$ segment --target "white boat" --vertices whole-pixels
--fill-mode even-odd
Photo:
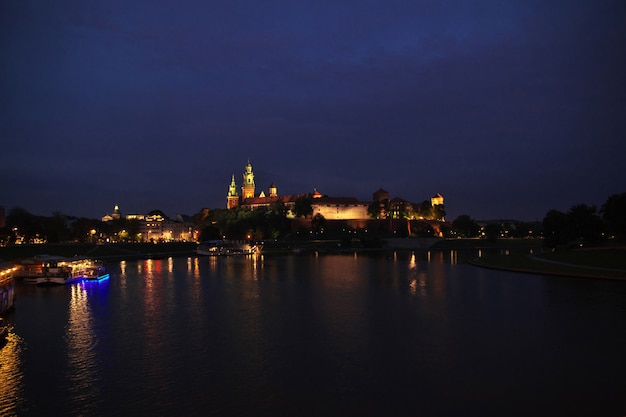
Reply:
[[[252,255],[260,252],[262,248],[262,245],[236,242],[232,242],[220,240],[213,240],[200,243],[196,251],[197,255],[210,256],[231,256]]]
[[[37,266],[36,270],[31,269],[31,276],[27,281],[36,283],[38,285],[50,285],[57,284],[61,285],[73,281],[73,277],[72,275],[73,269],[65,257],[45,255],[38,255],[33,258],[36,262],[33,264]],[[33,271],[36,275],[32,276]]]

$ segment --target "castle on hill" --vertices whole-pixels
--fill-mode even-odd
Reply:
[[[398,218],[423,219],[445,221],[443,208],[444,198],[441,194],[437,194],[428,201],[416,204],[397,197],[392,199],[387,191],[380,189],[373,193],[373,202],[363,202],[353,197],[331,197],[323,194],[316,190],[309,193],[286,195],[279,195],[277,186],[272,182],[268,190],[267,194],[263,191],[256,193],[255,177],[251,163],[248,161],[242,176],[241,195],[233,173],[227,195],[227,209],[238,207],[253,209],[279,202],[283,203],[287,209],[287,218],[295,218],[294,209],[297,199],[305,198],[310,200],[313,211],[311,216],[321,215],[328,220],[372,220],[371,209],[372,204],[379,203],[380,207],[380,218]]]

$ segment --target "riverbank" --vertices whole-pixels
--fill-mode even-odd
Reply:
[[[514,254],[506,255],[488,255],[470,260],[471,264],[481,267],[510,271],[536,274],[583,278],[622,280],[626,280],[626,248],[621,247],[602,248],[548,252],[531,255]]]
[[[17,259],[30,258],[34,256],[43,254],[67,257],[88,257],[103,260],[126,260],[175,256],[186,256],[195,254],[197,244],[193,242],[173,242],[153,243],[141,242],[139,243],[84,244],[80,243],[48,244],[38,245],[15,245],[0,247],[0,259],[7,261],[12,261]]]
[[[487,254],[481,257],[467,259],[470,264],[480,267],[526,273],[584,278],[626,280],[626,247],[601,248],[548,252],[541,252],[542,241],[538,239],[504,239],[493,242],[475,239],[442,239],[429,246],[427,250],[438,251],[452,250],[470,252],[476,250],[495,251],[508,254]],[[80,256],[112,261],[183,256],[194,256],[197,245],[195,242],[168,242],[166,243],[138,243],[84,244],[74,243],[35,245],[17,245],[0,247],[0,259],[8,262],[43,254],[70,257]],[[282,254],[313,251],[330,252],[391,250],[385,245],[377,248],[351,247],[342,246],[340,241],[294,241],[292,242],[266,242],[263,252],[267,254]]]
[[[492,242],[476,239],[428,239],[406,238],[407,239],[377,240],[366,241],[314,240],[275,241],[264,241],[263,254],[278,255],[299,252],[337,252],[398,250],[402,251],[423,250],[465,250],[486,249],[539,251],[543,242],[539,239],[509,239]],[[33,245],[13,245],[0,247],[0,260],[11,261],[43,254],[67,257],[83,256],[105,260],[124,260],[178,256],[192,256],[196,254],[197,242],[166,242],[154,243],[140,242],[138,243],[110,243],[106,244],[68,243]]]

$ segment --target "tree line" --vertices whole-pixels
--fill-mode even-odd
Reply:
[[[552,247],[591,244],[596,244],[607,239],[613,239],[623,242],[626,238],[626,192],[622,193],[611,195],[598,211],[595,205],[580,204],[574,205],[566,212],[555,210],[550,210],[543,219],[545,246]]]
[[[588,243],[595,244],[607,239],[626,240],[626,192],[610,196],[599,210],[593,205],[581,204],[574,205],[566,213],[555,210],[548,211],[542,222],[530,222],[508,221],[481,224],[466,214],[458,216],[451,224],[447,223],[440,228],[445,237],[484,238],[493,240],[504,237],[516,238],[543,237],[546,247],[556,247]],[[251,210],[238,207],[231,209],[203,209],[193,216],[194,227],[200,231],[200,240],[220,239],[225,237],[229,239],[280,239],[306,236],[331,238],[336,237],[324,232],[328,223],[321,215],[312,216],[313,212],[310,199],[303,198],[296,201],[291,210],[296,218],[308,218],[307,229],[301,226],[295,231],[291,219],[287,218],[288,209],[281,201]],[[69,216],[56,212],[49,217],[33,215],[23,208],[17,207],[10,210],[6,218],[6,226],[0,229],[0,244],[76,242],[95,242],[102,237],[116,237],[123,240],[130,240],[138,234],[142,224],[136,220],[118,219],[106,222],[89,218]],[[419,225],[415,225],[409,234],[424,236],[434,234],[426,222],[422,230],[418,230]],[[372,218],[380,214],[380,203],[371,209]],[[371,229],[370,234],[382,234],[381,229]],[[348,229],[347,233],[363,232]]]
[[[106,222],[96,219],[66,215],[56,211],[50,216],[35,215],[20,207],[15,207],[8,212],[5,220],[6,226],[0,229],[0,245],[13,244],[77,242],[83,243],[95,242],[103,237],[127,235],[129,238],[125,240],[132,240],[131,236],[137,236],[141,227],[140,222],[136,220],[118,219]]]
[[[605,240],[626,241],[626,192],[624,193],[611,195],[599,209],[595,205],[577,204],[571,207],[566,213],[553,209],[548,211],[542,222],[531,223],[525,222],[492,222],[482,225],[466,214],[458,216],[452,223],[452,233],[460,237],[471,238],[483,237],[492,240],[502,237],[543,237],[545,246],[551,248],[590,244],[597,244]]]

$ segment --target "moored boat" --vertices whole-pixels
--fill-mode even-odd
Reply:
[[[86,258],[65,258],[56,256],[44,255],[38,255],[31,259],[22,260],[17,266],[16,276],[23,278],[25,282],[34,283],[38,285],[61,285],[81,281],[94,281],[98,282],[110,278],[101,262]]]
[[[101,263],[94,262],[93,264],[85,268],[82,275],[81,280],[83,282],[100,282],[108,280],[110,278],[109,274]]]
[[[10,310],[14,308],[15,298],[15,294],[14,292],[15,288],[13,280],[13,274],[17,268],[6,265],[0,265],[0,316],[6,313]]]

